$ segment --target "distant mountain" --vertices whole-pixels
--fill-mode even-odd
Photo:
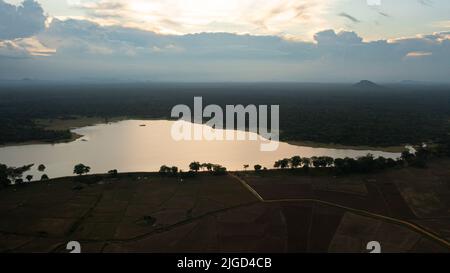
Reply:
[[[353,85],[354,87],[361,88],[381,88],[381,86],[376,84],[376,83],[373,82],[368,80],[363,80]]]

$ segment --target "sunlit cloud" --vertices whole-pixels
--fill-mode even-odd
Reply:
[[[252,0],[166,0],[145,1],[139,0],[102,0],[98,1],[88,0],[69,0],[71,7],[83,10],[89,19],[104,25],[119,24],[123,26],[135,27],[167,34],[180,34],[204,32],[221,32],[286,35],[295,36],[305,34],[312,34],[326,27],[326,21],[324,17],[337,0],[268,0],[264,1]]]
[[[19,39],[4,41],[0,41],[0,56],[14,57],[18,58],[18,57],[22,58],[36,56],[44,57],[48,57],[56,53],[56,49],[50,48],[44,45],[35,37],[30,37],[32,38],[27,38]]]
[[[432,52],[427,52],[418,51],[414,52],[409,52],[406,56],[406,57],[411,58],[415,58],[431,56],[432,54]]]

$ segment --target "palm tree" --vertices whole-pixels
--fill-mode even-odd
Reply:
[[[247,171],[247,170],[249,167],[249,165],[247,164],[243,166],[245,171]]]
[[[33,175],[27,175],[26,178],[28,181],[29,182],[31,182],[32,178],[33,180]]]

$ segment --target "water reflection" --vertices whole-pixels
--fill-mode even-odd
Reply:
[[[217,163],[225,166],[230,170],[241,170],[244,164],[254,165],[259,164],[265,167],[271,168],[275,160],[299,155],[303,157],[326,156],[337,158],[364,156],[369,153],[388,158],[397,158],[400,154],[375,151],[302,147],[290,145],[286,143],[280,143],[278,150],[271,152],[260,152],[262,140],[254,141],[247,140],[241,141],[209,141],[205,140],[197,141],[176,141],[171,138],[171,130],[173,121],[154,121],[128,120],[115,123],[92,126],[77,129],[72,131],[85,137],[70,143],[14,146],[0,148],[0,162],[9,166],[21,166],[27,164],[36,163],[35,167],[29,172],[37,179],[43,174],[37,171],[37,165],[44,164],[47,168],[45,172],[52,178],[72,175],[74,165],[81,163],[92,167],[91,173],[103,173],[116,168],[119,172],[156,171],[163,165],[177,166],[181,169],[187,171],[190,162],[195,161]]]

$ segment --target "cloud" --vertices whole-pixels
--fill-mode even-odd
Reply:
[[[113,25],[101,25],[91,21],[70,19],[66,20],[53,19],[46,28],[31,38],[21,38],[0,42],[0,74],[18,78],[68,79],[72,80],[87,77],[145,80],[200,81],[333,81],[356,81],[362,79],[368,79],[386,81],[414,78],[418,80],[438,81],[448,81],[450,57],[450,32],[443,32],[391,40],[366,41],[354,31],[337,31],[330,29],[316,32],[313,41],[288,40],[276,35],[256,35],[225,33],[201,33],[181,35],[164,34],[136,28]]]
[[[0,0],[0,40],[9,40],[19,38],[31,37],[32,36],[45,28],[45,23],[46,17],[42,8],[39,3],[33,0],[25,0],[21,5],[17,6],[12,5]]]
[[[104,24],[119,24],[124,26],[144,29],[166,34],[179,34],[196,33],[206,31],[220,32],[227,31],[237,33],[278,34],[287,31],[295,31],[320,28],[326,23],[325,15],[333,4],[339,0],[318,1],[314,0],[269,0],[265,1],[253,0],[198,0],[194,1],[176,0],[156,0],[152,1],[130,0],[71,0],[71,6],[80,9],[86,14],[86,18]]]
[[[363,39],[360,37],[354,32],[343,31],[338,33],[337,33],[333,30],[328,30],[320,32],[319,32],[314,35],[314,40],[320,45],[352,45],[361,44]]]
[[[10,58],[14,59],[19,58],[27,58],[30,56],[28,50],[15,43],[12,41],[0,41],[0,58]]]
[[[415,52],[411,52],[407,53],[406,57],[414,58],[423,57],[432,56],[432,52],[428,52],[414,51]]]

